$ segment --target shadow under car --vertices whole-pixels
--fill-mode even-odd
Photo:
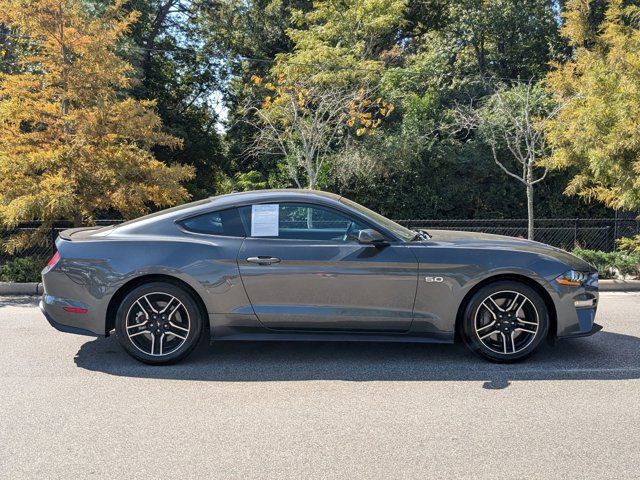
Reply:
[[[180,380],[228,382],[328,380],[364,382],[369,381],[482,381],[484,388],[506,388],[511,381],[532,380],[609,380],[640,378],[640,337],[603,331],[596,336],[585,339],[560,341],[554,346],[544,345],[536,355],[521,363],[511,364],[496,364],[483,361],[470,353],[461,345],[339,342],[217,342],[209,346],[201,345],[191,357],[179,364],[164,366],[151,366],[136,362],[123,351],[114,336],[94,339],[82,345],[75,358],[77,367],[119,376]]]

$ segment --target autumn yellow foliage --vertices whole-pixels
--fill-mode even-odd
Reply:
[[[299,82],[285,82],[285,76],[281,74],[274,82],[264,82],[264,78],[253,75],[250,79],[255,86],[264,86],[268,93],[264,98],[261,105],[262,111],[271,110],[278,111],[274,117],[279,117],[280,121],[287,122],[287,115],[307,116],[313,116],[322,100],[322,93],[330,90],[310,84]],[[383,118],[389,116],[396,107],[380,97],[373,99],[370,91],[361,88],[351,94],[344,96],[345,104],[341,106],[346,112],[342,119],[347,127],[355,127],[356,136],[361,136],[365,134],[374,135],[376,130],[381,124]],[[293,104],[295,112],[289,107]]]
[[[0,22],[8,26],[14,34],[29,37],[33,53],[21,58],[17,73],[0,75],[0,220],[6,225],[14,225],[22,221],[41,219],[47,224],[59,219],[72,219],[77,225],[90,221],[95,212],[113,209],[128,217],[144,213],[152,204],[164,206],[187,200],[188,195],[181,182],[193,176],[192,168],[184,166],[168,166],[155,159],[151,149],[157,145],[179,148],[182,141],[163,132],[153,101],[141,101],[126,97],[123,92],[131,87],[133,68],[116,53],[117,44],[136,19],[137,13],[123,14],[122,1],[118,0],[98,18],[87,15],[82,0],[0,0]],[[20,239],[14,246],[18,246],[28,239]]]
[[[321,84],[288,77],[283,73],[277,73],[268,80],[254,75],[251,80],[257,95],[252,108],[248,112],[247,121],[260,132],[250,151],[257,154],[275,154],[284,156],[287,176],[299,187],[315,188],[320,176],[326,174],[329,158],[341,148],[353,133],[356,137],[375,135],[384,118],[390,115],[395,108],[392,104],[375,95],[371,88]]]
[[[619,0],[608,1],[604,19],[597,32],[591,32],[588,21],[591,2],[587,0],[571,0],[567,5],[566,21],[563,32],[574,47],[572,60],[557,66],[546,78],[546,85],[563,107],[548,129],[549,137],[555,148],[550,160],[550,167],[558,169],[572,168],[577,173],[569,182],[565,193],[578,195],[588,200],[595,199],[614,209],[637,210],[640,206],[640,118],[640,29],[635,19],[640,18],[640,8]]]

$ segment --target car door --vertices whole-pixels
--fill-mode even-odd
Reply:
[[[260,321],[269,328],[305,330],[405,331],[410,328],[417,285],[417,261],[410,249],[397,242],[391,242],[384,246],[358,243],[357,236],[360,229],[369,227],[342,212],[319,205],[299,203],[280,203],[242,207],[240,211],[248,235],[240,248],[238,259],[240,274],[248,296]]]

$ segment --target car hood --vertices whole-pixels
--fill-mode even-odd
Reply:
[[[428,232],[431,236],[430,242],[435,242],[444,245],[448,245],[479,249],[501,249],[514,250],[544,255],[554,259],[576,270],[594,272],[595,268],[583,260],[561,249],[549,245],[534,241],[520,238],[476,232],[445,230],[433,230],[429,229]]]

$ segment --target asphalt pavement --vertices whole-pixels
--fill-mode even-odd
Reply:
[[[458,345],[346,343],[223,343],[202,347],[184,363],[167,367],[151,367],[136,362],[123,352],[114,337],[97,339],[60,333],[50,327],[29,297],[0,297],[0,478],[139,478],[268,479],[539,478],[639,478],[640,467],[640,293],[604,293],[597,319],[605,329],[593,337],[563,341],[546,347],[530,360],[516,365],[498,365],[485,362]]]

